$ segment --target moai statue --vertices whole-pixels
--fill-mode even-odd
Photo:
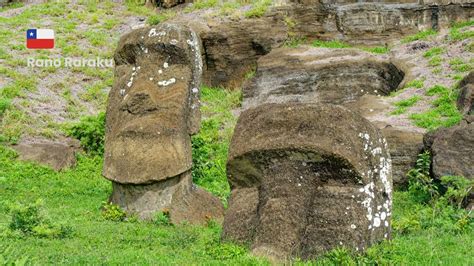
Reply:
[[[367,120],[343,107],[334,105],[287,103],[282,104],[272,103],[245,110],[239,118],[230,147],[227,168],[227,173],[232,192],[224,221],[223,239],[235,241],[239,243],[250,243],[253,254],[266,256],[276,260],[285,260],[291,257],[313,258],[337,247],[345,247],[361,251],[375,242],[390,237],[390,224],[392,196],[391,162],[387,148],[387,144],[380,131]]]
[[[223,207],[220,201],[207,192],[195,186],[192,182],[191,169],[192,165],[191,142],[190,136],[199,130],[200,122],[199,99],[199,88],[202,71],[201,42],[194,32],[182,26],[173,24],[163,24],[159,26],[137,29],[122,37],[115,53],[115,81],[109,96],[106,121],[105,157],[103,175],[113,183],[113,190],[110,201],[133,213],[144,219],[151,218],[158,212],[165,211],[169,213],[172,222],[177,223],[184,221],[200,223],[208,219],[220,219],[223,215]]]

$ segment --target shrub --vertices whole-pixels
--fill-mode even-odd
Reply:
[[[245,255],[247,251],[244,247],[231,243],[219,243],[218,241],[215,241],[208,243],[206,247],[206,255],[210,256],[212,258],[220,261],[225,260],[227,260],[239,257]]]
[[[438,188],[430,176],[430,171],[431,157],[430,152],[426,151],[418,155],[415,167],[408,172],[409,184],[409,190],[416,196],[419,201],[426,202],[439,195]]]
[[[40,210],[42,206],[40,201],[34,202],[36,203],[26,205],[18,204],[10,208],[11,220],[9,225],[9,229],[14,232],[18,232],[22,235],[29,235],[37,237],[46,238],[66,238],[72,234],[72,228],[68,226],[61,225],[57,225],[52,223],[48,220],[41,214]]]
[[[169,210],[164,210],[157,213],[156,214],[153,220],[154,223],[158,225],[162,225],[167,226],[172,225],[171,220],[170,222],[170,217]]]
[[[2,115],[10,106],[11,101],[9,99],[1,98],[0,99],[0,115]]]
[[[102,207],[102,217],[106,220],[119,222],[120,221],[124,221],[127,215],[126,214],[118,205],[111,203],[103,202]]]
[[[461,208],[467,197],[468,197],[474,186],[474,181],[468,179],[461,176],[442,176],[441,179],[441,184],[445,190],[443,197],[452,205]]]
[[[105,113],[101,112],[96,116],[91,116],[83,117],[80,122],[76,124],[71,126],[67,131],[67,135],[74,137],[80,141],[81,145],[87,152],[100,155],[104,153],[105,129]]]

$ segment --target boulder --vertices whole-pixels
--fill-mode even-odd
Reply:
[[[199,88],[202,71],[202,50],[200,40],[194,32],[178,24],[160,24],[160,26],[144,28],[132,31],[121,38],[115,53],[115,82],[109,94],[106,119],[105,158],[103,172],[104,177],[113,182],[113,191],[110,200],[130,212],[138,214],[141,218],[151,218],[154,213],[169,209],[171,219],[176,222],[186,221],[200,223],[210,218],[222,218],[223,208],[220,202],[204,192],[192,186],[190,171],[192,165],[191,144],[190,135],[198,132],[200,123],[199,100]],[[195,206],[215,206],[206,210]]]
[[[432,158],[431,170],[434,178],[439,179],[443,176],[452,175],[463,176],[470,179],[474,178],[474,168],[472,165],[474,161],[474,123],[470,123],[463,121],[459,124],[449,128],[442,128],[426,134],[424,138],[424,149],[430,151]]]
[[[471,71],[467,76],[462,79],[458,86],[460,92],[457,101],[457,106],[461,113],[467,117],[470,116],[474,116],[474,71]]]
[[[395,187],[402,188],[407,187],[408,183],[407,173],[415,166],[418,155],[423,151],[423,134],[418,132],[411,132],[398,128],[387,126],[389,127],[382,128],[381,130],[387,141],[392,162],[392,169],[393,183]]]
[[[257,71],[255,77],[244,86],[243,91],[244,98],[243,108],[250,108],[265,103],[295,102],[306,103],[316,103],[347,104],[358,100],[365,95],[386,95],[397,89],[404,76],[404,72],[399,69],[385,57],[376,56],[356,49],[338,49],[316,48],[308,46],[302,46],[294,49],[282,48],[274,49],[271,53],[259,59]]]
[[[76,152],[80,150],[79,143],[73,140],[68,140],[61,142],[54,142],[48,141],[36,143],[21,143],[17,145],[13,145],[12,147],[18,154],[20,160],[28,161],[32,161],[37,163],[46,165],[57,171],[63,170],[69,168],[74,167],[76,163]]]
[[[331,249],[344,246],[354,250],[362,250],[374,243],[390,236],[390,224],[392,196],[391,162],[386,142],[379,130],[368,121],[357,114],[341,106],[320,104],[284,103],[286,104],[265,104],[244,111],[239,118],[230,147],[227,168],[228,179],[231,187],[230,205],[225,215],[222,238],[228,240],[250,244],[253,254],[266,256],[276,260],[283,260],[296,255],[304,259],[313,258]]]

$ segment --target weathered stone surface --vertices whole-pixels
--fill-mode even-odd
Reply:
[[[159,182],[142,185],[113,183],[113,192],[109,200],[120,206],[124,206],[127,212],[136,213],[142,218],[146,219],[153,218],[158,211],[163,211],[169,214],[170,220],[173,224],[178,224],[184,221],[203,224],[211,219],[222,220],[224,212],[224,208],[218,199],[202,189],[192,184],[192,180],[190,170],[178,176]]]
[[[294,102],[307,103],[320,103],[343,104],[353,102],[365,95],[386,95],[397,88],[404,76],[403,72],[387,59],[354,49],[331,49],[303,46],[295,49],[281,48],[275,49],[269,54],[259,59],[256,75],[252,80],[245,85],[243,90],[244,98],[243,105],[244,109],[254,107],[264,103]]]
[[[230,147],[227,172],[232,191],[227,212],[224,221],[223,238],[241,243],[250,243],[253,253],[268,256],[275,259],[284,259],[291,256],[311,258],[331,249],[342,245],[355,250],[361,250],[379,240],[390,237],[390,225],[392,183],[391,176],[391,163],[387,148],[387,144],[381,133],[367,120],[343,107],[323,104],[318,105],[291,103],[289,104],[266,104],[244,111],[239,118]]]
[[[393,182],[394,186],[399,187],[404,187],[408,184],[407,175],[408,171],[414,167],[418,156],[423,150],[423,135],[422,133],[406,131],[402,129],[391,127],[386,127],[381,129],[381,130],[387,141],[392,162]]]
[[[142,184],[162,180],[179,175],[191,168],[191,144],[189,135],[196,132],[199,127],[200,116],[199,109],[199,88],[202,66],[199,39],[190,31],[183,27],[171,24],[165,24],[159,27],[152,27],[135,30],[121,38],[115,56],[115,82],[109,96],[109,103],[107,109],[106,146],[104,168],[104,175],[110,180],[122,183]]]
[[[198,33],[202,40],[206,56],[205,60],[204,83],[213,86],[238,87],[242,83],[244,75],[254,67],[258,58],[268,53],[273,49],[282,46],[286,40],[296,37],[310,39],[331,40],[335,39],[354,44],[375,45],[383,45],[392,43],[407,35],[416,33],[421,30],[447,28],[454,22],[467,20],[474,17],[474,3],[470,2],[457,1],[451,4],[421,4],[405,3],[413,1],[399,1],[407,4],[392,4],[396,1],[382,1],[387,3],[359,3],[341,4],[340,1],[313,1],[309,0],[273,7],[261,18],[229,18],[213,17],[206,13],[201,16],[194,13],[172,19],[188,25]]]
[[[430,150],[432,157],[432,163],[431,168],[434,178],[438,179],[447,175],[454,175],[463,176],[470,179],[474,178],[474,169],[473,165],[474,159],[474,124],[463,121],[458,125],[448,128],[442,128],[425,135],[424,140],[425,150]]]
[[[70,139],[69,141],[61,142],[22,143],[17,145],[13,145],[12,148],[18,152],[20,160],[31,161],[46,165],[58,171],[75,166],[76,162],[76,153],[79,149],[79,143]]]
[[[190,135],[198,131],[200,122],[199,103],[199,89],[202,72],[201,46],[200,41],[196,34],[185,27],[174,24],[163,24],[157,27],[149,27],[133,31],[122,37],[115,54],[115,83],[109,95],[106,123],[105,157],[103,175],[113,182],[113,191],[110,200],[114,203],[119,204],[125,211],[138,214],[142,218],[152,218],[154,213],[167,210],[173,222],[177,223],[185,221],[193,223],[201,223],[208,219],[221,219],[223,214],[222,203],[208,193],[193,186],[190,171],[192,163]]]
[[[461,80],[458,87],[459,87],[460,92],[459,96],[457,100],[457,106],[463,115],[468,116],[474,116],[474,71],[471,71],[465,78]]]

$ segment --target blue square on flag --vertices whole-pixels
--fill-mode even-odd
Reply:
[[[28,29],[26,33],[26,45],[28,49],[50,49],[54,48],[54,31],[51,29]]]

